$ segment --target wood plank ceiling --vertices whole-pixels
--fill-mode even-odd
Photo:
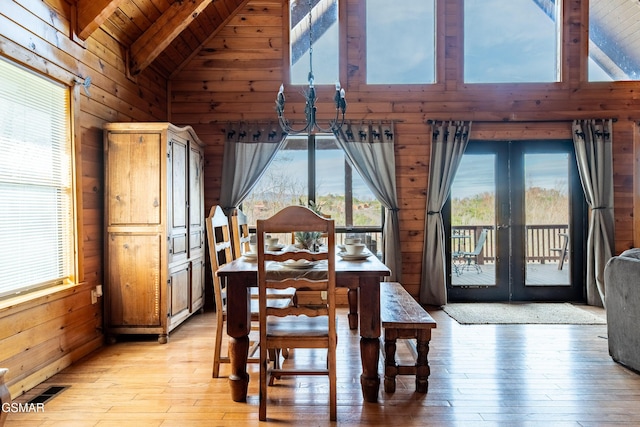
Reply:
[[[85,41],[98,27],[103,29],[128,50],[128,67],[130,75],[136,75],[150,65],[168,78],[181,69],[188,60],[195,55],[206,42],[217,34],[220,29],[247,4],[248,0],[78,0],[75,5],[77,12],[77,24],[76,35]]]

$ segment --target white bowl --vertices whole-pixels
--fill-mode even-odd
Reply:
[[[276,237],[274,238],[266,238],[265,241],[267,245],[268,246],[272,247],[277,245],[279,240],[280,239]]]
[[[350,255],[358,255],[362,253],[366,246],[365,244],[359,243],[356,243],[352,244],[346,244],[345,247],[345,251]]]
[[[361,239],[359,238],[345,238],[345,245],[357,244],[361,243]]]

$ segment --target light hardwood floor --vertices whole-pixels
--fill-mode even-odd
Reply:
[[[357,333],[347,330],[345,311],[341,310],[338,350],[338,426],[615,426],[640,424],[640,376],[615,363],[608,355],[606,326],[491,325],[461,326],[440,310],[430,311],[438,324],[433,334],[429,356],[431,373],[427,395],[414,393],[413,377],[399,377],[396,394],[386,394],[381,386],[378,403],[363,403],[359,385],[360,366]],[[252,365],[248,403],[233,403],[229,396],[226,378],[211,379],[214,314],[207,313],[193,317],[172,334],[168,344],[161,345],[154,339],[121,342],[108,346],[60,373],[15,401],[25,402],[52,385],[71,386],[46,403],[42,413],[9,413],[7,426],[136,426],[230,426],[261,425],[328,426],[328,381],[322,377],[283,379],[270,389],[269,422],[258,422],[258,365]],[[299,363],[313,355],[299,352],[292,359]],[[222,374],[227,376],[229,365],[223,365]],[[409,353],[400,346],[402,356]]]

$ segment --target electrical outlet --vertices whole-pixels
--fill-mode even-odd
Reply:
[[[98,302],[98,298],[102,296],[103,296],[102,285],[97,285],[95,289],[91,290],[91,296],[92,304],[96,304]]]

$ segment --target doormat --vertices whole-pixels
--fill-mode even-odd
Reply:
[[[444,305],[443,309],[447,314],[459,323],[464,325],[477,324],[547,324],[598,325],[606,324],[606,319],[604,315],[599,315],[580,308],[569,303],[457,303]]]

